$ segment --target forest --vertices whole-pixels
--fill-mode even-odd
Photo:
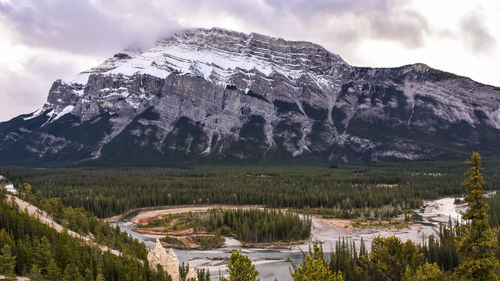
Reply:
[[[385,237],[377,237],[372,241],[370,253],[362,242],[359,250],[347,239],[343,239],[336,244],[335,251],[328,256],[324,254],[320,246],[314,244],[314,249],[305,255],[303,263],[295,266],[291,272],[293,281],[321,280],[328,281],[448,281],[492,281],[500,279],[499,244],[498,237],[500,230],[495,223],[491,225],[487,211],[496,198],[486,198],[482,186],[484,182],[479,154],[475,153],[467,163],[470,167],[466,174],[463,183],[467,191],[467,195],[464,200],[467,204],[467,208],[463,215],[464,221],[458,225],[449,225],[441,227],[436,237],[432,236],[422,245],[417,245],[410,241],[403,242],[398,238],[393,236]],[[233,251],[227,265],[230,278],[224,280],[237,281],[257,281],[258,272],[249,259],[238,251]],[[498,209],[493,204],[491,209]]]
[[[301,219],[299,215],[295,213],[272,210],[246,209],[210,209],[208,219],[204,221],[202,225],[204,225],[208,231],[219,233],[223,235],[233,235],[239,240],[243,242],[261,242],[266,243],[279,241],[290,242],[290,241],[303,240],[309,238],[311,231],[311,218]]]
[[[11,276],[27,276],[34,281],[48,280],[53,281],[80,281],[127,280],[131,281],[138,280],[159,281],[170,280],[170,277],[163,272],[156,273],[150,270],[147,262],[141,256],[146,250],[144,246],[138,251],[135,244],[128,240],[117,236],[117,232],[109,233],[107,240],[122,241],[121,248],[124,252],[133,253],[139,252],[139,256],[127,255],[120,257],[115,256],[109,252],[103,252],[96,246],[91,246],[84,244],[78,239],[71,236],[66,232],[59,232],[30,216],[25,212],[20,212],[18,208],[5,200],[5,193],[0,190],[0,274]]]
[[[255,243],[287,242],[307,239],[310,235],[311,229],[311,219],[307,217],[301,218],[299,214],[291,212],[253,208],[245,209],[229,209],[216,208],[203,212],[174,214],[170,214],[150,221],[139,228],[153,228],[157,231],[160,229],[162,233],[173,234],[178,231],[191,231],[189,235],[204,234],[212,234],[216,237],[231,236],[242,242]],[[170,236],[164,241],[173,244],[178,243]],[[206,240],[201,243],[206,245],[212,241]]]
[[[81,208],[98,217],[108,217],[126,212],[135,208],[169,205],[204,204],[258,205],[269,207],[281,207],[308,210],[309,213],[317,213],[336,218],[380,218],[397,216],[407,211],[420,207],[423,199],[462,194],[461,179],[465,169],[463,162],[417,162],[412,163],[382,164],[362,167],[350,166],[340,167],[302,166],[206,166],[181,169],[155,168],[91,169],[80,168],[64,169],[41,169],[10,167],[0,167],[0,174],[4,175],[18,186],[28,183],[32,184],[34,195],[39,191],[47,198],[59,198],[64,205]],[[496,161],[485,162],[487,183],[484,189],[492,189],[500,187],[500,166]]]
[[[463,163],[403,164],[397,166],[353,167],[198,167],[190,169],[60,169],[54,170],[2,167],[0,173],[14,182],[22,198],[49,212],[57,222],[76,232],[94,236],[99,243],[119,250],[125,255],[118,257],[101,251],[98,247],[87,245],[65,233],[59,233],[29,216],[4,200],[0,200],[0,273],[28,276],[33,280],[171,280],[164,272],[152,272],[145,262],[146,248],[95,216],[105,217],[139,207],[164,205],[217,203],[224,204],[250,204],[295,209],[337,217],[371,216],[374,212],[376,217],[392,216],[420,206],[423,199],[469,192],[465,200],[473,210],[465,214],[468,223],[455,226],[442,226],[437,234],[419,245],[392,237],[375,239],[369,254],[363,245],[358,251],[348,239],[338,242],[333,253],[324,256],[319,246],[306,256],[303,263],[292,268],[293,280],[311,280],[309,275],[322,277],[314,280],[392,280],[396,281],[419,280],[494,280],[498,279],[500,194],[488,199],[483,196],[482,189],[497,189],[500,181],[497,165],[486,162],[483,169],[473,166],[463,178],[466,167]],[[234,210],[212,209],[202,225],[209,231],[232,233],[244,241],[264,241],[301,239],[310,235],[309,220],[302,221],[292,213],[277,216],[278,211]],[[231,267],[237,270],[240,262],[245,265],[252,263],[240,256],[230,257]],[[201,280],[206,280],[206,272],[199,271]],[[483,274],[484,278],[474,278],[472,274]],[[246,273],[256,277],[251,267]],[[229,279],[234,280],[257,280],[253,279]],[[470,192],[475,189],[482,192]]]

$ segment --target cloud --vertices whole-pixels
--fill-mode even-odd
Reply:
[[[429,31],[425,18],[408,5],[408,1],[384,0],[365,1],[359,0],[319,0],[314,2],[303,0],[225,0],[203,1],[186,0],[130,1],[106,0],[20,0],[13,2],[0,2],[0,24],[11,27],[9,35],[24,44],[87,54],[109,54],[111,50],[116,50],[137,42],[150,42],[179,30],[186,24],[210,22],[214,26],[226,22],[235,23],[247,31],[260,31],[270,34],[296,38],[309,39],[307,34],[316,34],[315,29],[336,37],[337,44],[342,45],[354,44],[362,38],[373,38],[397,42],[411,48],[421,47],[424,43],[424,37]]]
[[[460,26],[461,32],[460,34],[463,38],[466,45],[470,50],[476,54],[485,55],[491,55],[495,53],[496,45],[496,40],[490,33],[483,22],[483,18],[482,14],[478,11],[474,11],[464,16],[460,22]]]
[[[58,78],[69,79],[77,73],[87,66],[96,64],[97,60],[87,56],[78,56],[73,54],[59,53],[55,57],[50,51],[44,50],[34,50],[21,47],[22,58],[17,59],[17,64],[13,67],[7,66],[1,68],[0,75],[0,121],[9,119],[18,115],[32,112],[42,106],[47,98],[48,92],[53,82]]]
[[[135,7],[123,1],[116,5],[107,9],[102,9],[99,2],[82,0],[69,1],[63,0],[40,0],[24,1],[20,0],[15,2],[0,2],[0,22],[5,26],[10,26],[9,35],[19,42],[28,45],[63,50],[85,54],[109,54],[110,50],[120,49],[129,44],[154,40],[161,34],[168,34],[179,29],[178,25],[157,12],[154,4],[149,4],[145,1],[140,1]],[[125,12],[124,8],[129,7]],[[137,14],[136,11],[143,11]]]
[[[434,5],[452,5],[469,8],[465,2],[450,0],[438,3],[413,0],[215,0],[207,1],[185,0],[0,0],[0,70],[0,120],[15,113],[31,111],[39,107],[44,101],[51,83],[57,78],[66,78],[101,62],[119,50],[138,43],[146,48],[156,40],[188,27],[220,27],[247,32],[256,32],[292,40],[303,40],[315,42],[340,55],[350,63],[369,66],[416,62],[429,59],[439,42],[448,44],[466,52],[463,42],[474,53],[492,56],[497,48],[491,21],[485,21],[480,12],[471,13],[459,20],[446,18],[454,12],[443,14]],[[17,51],[16,59],[4,60],[13,54],[2,48],[2,42],[9,42],[10,50],[26,48],[32,52],[25,56]],[[452,52],[445,51],[445,55],[436,55],[442,58],[452,56]],[[452,14],[460,17],[465,10]],[[459,31],[452,29],[458,21]],[[484,14],[491,13],[486,8]]]
[[[380,0],[369,1],[355,0],[321,0],[313,2],[305,0],[280,0],[276,1],[266,0],[266,2],[274,11],[273,18],[279,20],[285,17],[292,17],[296,19],[298,24],[307,32],[316,29],[327,29],[332,35],[344,35],[337,38],[343,44],[352,44],[362,39],[375,38],[379,40],[393,41],[410,48],[421,47],[424,43],[423,37],[429,32],[428,24],[424,16],[411,8],[408,1]],[[330,21],[336,24],[326,25],[324,21]]]

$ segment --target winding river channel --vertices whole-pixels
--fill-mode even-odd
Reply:
[[[421,222],[401,229],[374,228],[352,229],[343,227],[338,223],[334,223],[335,220],[329,220],[314,216],[312,218],[312,226],[311,239],[302,244],[290,246],[280,246],[257,248],[241,248],[239,241],[232,238],[227,238],[223,247],[210,250],[175,250],[180,262],[188,263],[198,269],[204,268],[210,270],[214,281],[220,273],[225,274],[225,265],[232,250],[238,249],[250,257],[259,272],[259,278],[263,281],[270,281],[277,277],[280,281],[291,280],[290,271],[293,264],[301,264],[303,257],[303,252],[308,252],[310,246],[314,243],[321,243],[326,254],[331,252],[338,240],[345,238],[355,242],[358,248],[362,238],[369,251],[372,239],[378,236],[396,236],[405,241],[409,239],[417,243],[421,243],[423,239],[437,232],[441,223],[446,223],[451,219],[452,223],[461,219],[460,212],[465,210],[465,204],[454,204],[455,198],[448,197],[435,200],[425,201],[423,207],[415,212],[422,217]],[[142,234],[133,231],[135,224],[130,221],[119,221],[113,223],[132,236],[144,242],[148,248],[154,247],[154,240],[162,236]]]

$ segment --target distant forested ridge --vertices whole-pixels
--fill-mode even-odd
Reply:
[[[243,204],[305,209],[327,216],[341,218],[354,218],[358,217],[375,218],[391,217],[421,206],[423,199],[464,193],[459,181],[465,170],[461,163],[435,162],[391,165],[387,166],[331,168],[315,166],[233,166],[217,166],[186,169],[44,169],[0,168],[0,174],[7,175],[17,186],[27,182],[33,186],[33,192],[41,191],[47,198],[59,197],[63,204],[77,208],[81,207],[99,217],[107,217],[125,212],[134,208],[167,205],[200,204]],[[500,165],[492,164],[488,170],[486,190],[500,187]]]

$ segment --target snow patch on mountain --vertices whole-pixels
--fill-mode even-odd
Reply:
[[[44,112],[44,107],[42,107],[40,108],[34,112],[30,114],[26,117],[23,118],[24,121],[29,120],[37,117]]]
[[[52,122],[73,111],[74,107],[73,105],[68,105],[70,106],[67,106],[60,112],[51,120]]]

